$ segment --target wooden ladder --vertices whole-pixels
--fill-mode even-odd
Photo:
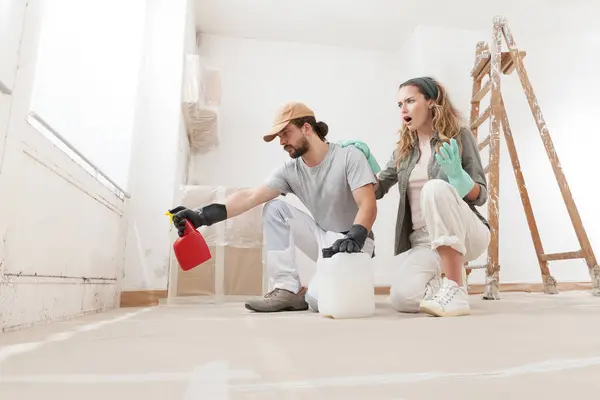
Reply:
[[[541,272],[545,294],[557,294],[556,280],[550,273],[548,266],[549,261],[585,258],[591,278],[594,295],[600,296],[600,270],[558,158],[546,124],[523,63],[526,52],[518,50],[513,37],[504,17],[498,16],[493,19],[493,40],[491,52],[487,43],[483,41],[477,42],[475,62],[471,74],[473,81],[470,120],[470,128],[478,142],[478,129],[486,120],[490,120],[489,134],[479,144],[479,151],[489,145],[489,163],[484,172],[489,175],[488,218],[491,229],[491,239],[488,250],[487,263],[483,265],[466,265],[467,273],[476,268],[486,268],[486,280],[483,299],[499,299],[499,178],[500,132],[501,127],[506,143]],[[560,253],[548,254],[544,252],[527,189],[525,184],[501,92],[501,74],[510,75],[515,69],[519,78],[543,143],[580,246],[580,250]],[[491,91],[490,105],[480,114],[480,101]],[[502,37],[504,37],[509,51],[502,51]],[[481,83],[485,77],[489,78],[485,84]]]

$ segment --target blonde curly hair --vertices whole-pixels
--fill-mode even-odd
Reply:
[[[453,105],[444,86],[432,78],[428,77],[410,79],[399,86],[400,89],[406,86],[414,86],[423,94],[426,100],[432,99],[432,93],[438,92],[432,108],[433,116],[432,122],[434,131],[438,132],[439,138],[441,142],[438,146],[438,150],[440,145],[445,142],[449,142],[451,138],[458,136],[462,128],[462,123],[460,113]],[[417,132],[410,130],[406,124],[403,124],[399,132],[399,140],[397,141],[396,154],[397,166],[403,158],[411,154],[414,149],[414,144],[417,139]],[[457,139],[460,148],[461,146],[460,140]]]

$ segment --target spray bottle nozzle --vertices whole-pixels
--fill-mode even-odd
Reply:
[[[169,210],[163,215],[169,216],[171,224],[172,222],[173,224],[173,217],[176,213],[185,209],[187,207],[179,206],[177,207]]]

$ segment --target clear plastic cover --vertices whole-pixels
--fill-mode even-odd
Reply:
[[[201,227],[197,230],[203,235],[210,249],[212,258],[200,266],[188,271],[182,271],[174,256],[171,260],[171,268],[177,268],[176,296],[214,296],[217,300],[223,296],[238,296],[261,295],[263,290],[263,261],[262,207],[260,206],[238,216],[207,227]],[[197,208],[217,202],[223,202],[226,197],[242,189],[218,186],[184,185],[181,189],[181,205],[191,208]]]
[[[227,246],[239,248],[262,248],[263,241],[262,226],[262,206],[258,206],[238,216],[231,218],[208,227],[200,227],[198,230],[204,237],[209,246]],[[224,201],[226,197],[242,189],[220,186],[183,185],[181,189],[181,204],[189,208],[199,208],[214,203],[219,203]]]
[[[201,296],[221,301],[224,296],[237,296],[260,295],[263,291],[263,252],[262,205],[240,215],[207,227],[202,227],[198,229],[208,244],[212,258],[201,265],[188,271],[182,271],[175,257],[171,257],[171,284],[174,290],[168,296]],[[218,110],[221,100],[221,88],[220,71],[203,66],[201,57],[196,54],[186,55],[184,86],[182,100],[182,108],[192,156],[207,153],[219,145]],[[221,203],[230,195],[242,189],[220,186],[183,185],[179,196],[181,205],[191,208],[198,208],[214,203]],[[194,177],[189,178],[194,181]]]
[[[206,106],[200,106],[196,103],[184,103],[183,105],[187,131],[189,139],[190,149],[190,154],[203,154],[210,151],[219,145],[220,140],[218,130],[218,116],[216,110],[210,108]]]
[[[221,94],[220,71],[202,67],[199,55],[195,54],[186,54],[182,100],[182,108],[190,143],[190,154],[200,154],[208,152],[219,145],[218,116],[216,106],[220,105]]]
[[[209,68],[202,68],[201,71],[200,86],[200,90],[203,96],[204,104],[208,106],[219,106],[221,103],[221,83],[220,70]]]

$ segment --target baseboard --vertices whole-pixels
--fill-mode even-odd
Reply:
[[[541,283],[501,283],[499,288],[500,292],[522,292],[535,293],[544,291],[544,285]],[[591,282],[557,282],[556,286],[559,292],[564,291],[592,290],[592,286]],[[479,294],[483,293],[485,286],[484,284],[469,284],[469,294]]]
[[[390,291],[390,286],[375,286],[375,295],[389,295]]]
[[[544,287],[542,283],[501,283],[499,287],[500,292],[529,292],[527,293],[543,292]],[[559,292],[566,291],[591,290],[593,285],[589,282],[557,282],[557,288]],[[468,290],[470,294],[481,294],[484,292],[485,284],[470,284]],[[390,286],[375,286],[375,295],[389,295],[390,290]]]
[[[125,291],[121,293],[120,307],[141,307],[156,306],[159,304],[159,300],[167,297],[167,290],[144,290],[140,291]],[[543,283],[500,283],[500,292],[526,292],[530,293],[539,292],[543,292]],[[558,292],[565,291],[591,290],[592,286],[590,282],[558,282],[557,286]],[[485,284],[469,284],[469,294],[482,294],[485,288]],[[389,295],[390,291],[390,286],[376,286],[374,290],[376,295]],[[302,290],[307,290],[304,286]]]
[[[121,292],[120,307],[124,308],[127,307],[139,307],[156,306],[159,304],[159,300],[167,297],[167,290],[143,290],[139,291],[125,291]]]

